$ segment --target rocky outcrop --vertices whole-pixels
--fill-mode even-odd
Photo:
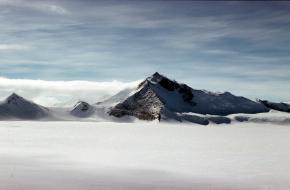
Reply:
[[[284,102],[278,103],[272,102],[265,100],[257,100],[261,103],[267,107],[267,108],[279,111],[286,112],[290,113],[290,104],[282,103]]]
[[[93,106],[92,106],[86,102],[83,101],[79,101],[74,107],[71,111],[71,115],[78,117],[87,117],[91,116],[94,112],[94,110]]]

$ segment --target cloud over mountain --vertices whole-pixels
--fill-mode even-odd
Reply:
[[[0,97],[2,100],[9,95],[14,92],[39,104],[46,106],[58,106],[62,105],[66,106],[70,106],[74,105],[77,101],[82,100],[92,103],[103,100],[103,99],[116,93],[123,89],[132,87],[138,84],[141,81],[127,82],[114,81],[108,82],[102,82],[80,81],[50,81],[38,80],[16,79],[11,79],[0,77]]]

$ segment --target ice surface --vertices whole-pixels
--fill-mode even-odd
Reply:
[[[80,122],[44,122],[12,121],[8,122],[0,121],[0,190],[120,190],[180,190],[267,190],[288,190],[290,186],[290,126],[248,123],[238,123],[227,125],[210,125],[206,126],[179,124],[163,124],[156,122],[142,123]]]

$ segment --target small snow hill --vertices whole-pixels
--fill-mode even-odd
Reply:
[[[43,107],[25,99],[17,94],[13,93],[2,102],[0,104],[0,119],[28,119],[26,120],[35,119],[40,119],[49,116],[49,112],[48,108]]]
[[[88,103],[83,101],[79,101],[70,112],[73,116],[80,117],[87,117],[91,116],[94,112],[94,107],[92,106]]]
[[[259,102],[255,102],[246,98],[240,96],[236,96],[228,92],[220,93],[215,93],[203,90],[199,90],[193,89],[185,84],[182,84],[168,78],[156,72],[156,73],[149,77],[139,84],[137,88],[125,99],[109,109],[109,114],[117,117],[121,117],[127,115],[136,117],[140,119],[147,120],[161,119],[166,120],[174,119],[179,121],[181,116],[184,117],[184,113],[188,117],[188,113],[216,115],[219,116],[224,116],[236,113],[252,113],[250,114],[266,112],[270,110]]]

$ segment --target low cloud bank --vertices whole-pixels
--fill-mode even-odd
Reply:
[[[103,100],[108,97],[117,93],[121,90],[127,88],[132,88],[137,85],[141,81],[125,82],[115,81],[107,82],[79,81],[49,81],[39,80],[17,79],[11,79],[0,77],[0,99],[2,100],[14,92],[22,96],[39,104],[46,106],[71,106],[75,104],[78,100],[82,100],[86,101],[90,103],[95,103]]]

